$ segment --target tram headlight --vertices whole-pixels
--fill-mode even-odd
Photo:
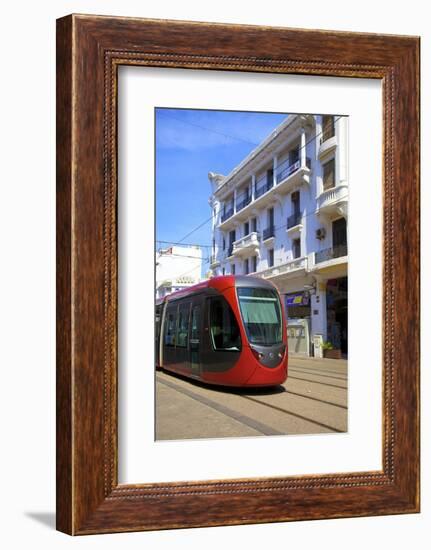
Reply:
[[[264,354],[260,352],[253,348],[251,348],[251,350],[255,358],[259,361],[264,357]]]

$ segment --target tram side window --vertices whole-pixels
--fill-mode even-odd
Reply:
[[[188,333],[189,315],[190,305],[186,304],[179,307],[178,319],[177,332],[177,347],[187,347]]]
[[[166,328],[164,342],[166,346],[175,346],[176,319],[176,307],[167,310],[166,319]]]
[[[236,319],[231,308],[224,298],[212,298],[210,302],[210,330],[212,343],[215,350],[234,351],[240,351],[241,345],[241,341],[239,327]]]
[[[161,306],[156,306],[155,311],[155,333],[157,339],[159,336],[160,327],[161,313]]]

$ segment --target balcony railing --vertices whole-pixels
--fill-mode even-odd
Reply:
[[[287,229],[289,229],[296,226],[300,224],[302,219],[302,212],[296,212],[287,218]]]
[[[271,267],[265,270],[257,272],[256,275],[263,278],[268,278],[275,277],[280,275],[287,274],[294,271],[302,269],[306,269],[307,265],[307,260],[304,256],[300,258],[297,258],[280,265]]]
[[[278,166],[276,174],[276,180],[277,184],[284,180],[295,172],[301,168],[301,162],[298,158],[298,160],[292,163],[287,160]],[[310,169],[311,167],[311,159],[307,157],[306,160],[306,167]]]
[[[253,232],[237,240],[233,244],[233,255],[246,255],[252,252],[256,252],[259,247],[259,237],[257,232]]]
[[[318,196],[317,201],[317,206],[319,210],[326,211],[331,211],[335,208],[342,203],[347,203],[348,197],[348,186],[344,184],[331,187],[325,190]]]
[[[251,195],[249,195],[244,198],[236,203],[236,208],[237,212],[241,210],[247,206],[251,201]]]
[[[233,207],[231,207],[222,214],[221,219],[221,223],[222,223],[228,219],[233,216],[234,212],[234,211]]]
[[[320,138],[320,145],[332,138],[335,137],[335,130],[336,129],[332,128],[328,130],[324,130]]]
[[[268,179],[266,175],[255,183],[255,199],[259,198],[261,196],[271,189],[273,186],[273,179],[271,178]]]
[[[347,242],[346,244],[338,245],[315,253],[315,264],[346,256],[347,256]]]
[[[263,240],[266,240],[275,236],[275,226],[272,225],[267,228],[263,230]]]

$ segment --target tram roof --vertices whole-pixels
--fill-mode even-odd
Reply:
[[[230,287],[247,287],[270,288],[274,288],[274,285],[270,282],[262,278],[245,275],[225,275],[223,276],[216,276],[186,288],[181,289],[155,301],[157,305],[170,300],[189,296],[200,290],[208,288],[214,288],[217,290],[222,291]]]

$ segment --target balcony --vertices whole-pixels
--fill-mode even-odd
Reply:
[[[221,219],[221,223],[223,223],[228,219],[233,216],[234,212],[234,211],[233,207],[231,207],[222,214]]]
[[[276,226],[272,225],[263,230],[263,241],[266,241],[275,237],[275,227]]]
[[[330,216],[341,215],[347,218],[348,190],[348,185],[342,184],[323,191],[318,197],[316,213],[320,213]]]
[[[344,263],[346,256],[347,258],[348,251],[347,247],[347,243],[335,246],[314,253],[314,261],[315,265],[321,264],[329,262],[334,263],[333,260],[341,259],[342,257]],[[335,263],[340,263],[339,261]]]
[[[289,177],[292,174],[301,168],[301,162],[298,158],[298,160],[292,163],[287,160],[278,166],[276,173],[276,180],[277,184]],[[311,164],[311,159],[307,157],[306,161],[306,165],[310,170]]]
[[[326,135],[324,134],[321,139],[320,142],[318,153],[319,159],[323,157],[327,154],[331,152],[336,148],[337,144],[337,136],[330,133]]]
[[[235,221],[244,221],[250,216],[255,208],[264,208],[270,205],[273,200],[272,190],[276,190],[277,193],[285,194],[291,192],[293,188],[304,183],[309,183],[310,177],[311,159],[307,157],[305,165],[301,165],[301,160],[289,165],[287,161],[279,166],[276,175],[276,185],[274,185],[274,179],[265,175],[258,180],[255,185],[254,201],[250,195],[236,203],[237,209],[235,213],[232,207],[221,216],[220,229],[226,231],[235,226]]]
[[[213,269],[219,266],[220,266],[220,262],[217,258],[217,255],[213,254],[210,257],[210,269]]]
[[[247,196],[243,199],[239,201],[237,201],[236,206],[236,212],[238,212],[247,206],[251,201],[251,195],[250,195],[248,196]]]
[[[305,272],[307,265],[307,257],[299,257],[279,265],[267,269],[260,272],[256,273],[256,275],[265,279],[270,279],[283,276],[296,276],[301,275]]]
[[[267,178],[269,176],[265,175],[255,182],[255,200],[262,196],[272,188],[274,184],[274,181],[272,177]]]
[[[308,184],[310,180],[311,159],[307,157],[304,165],[301,164],[301,160],[298,160],[290,164],[288,160],[278,166],[276,173],[277,192],[282,193],[287,193],[291,192],[293,187],[306,183]]]
[[[259,238],[257,232],[253,232],[248,235],[240,239],[236,240],[233,244],[233,250],[232,252],[233,256],[244,257],[257,253],[259,249]]]
[[[287,231],[294,230],[302,228],[302,212],[296,212],[287,218],[287,222],[286,227]]]

